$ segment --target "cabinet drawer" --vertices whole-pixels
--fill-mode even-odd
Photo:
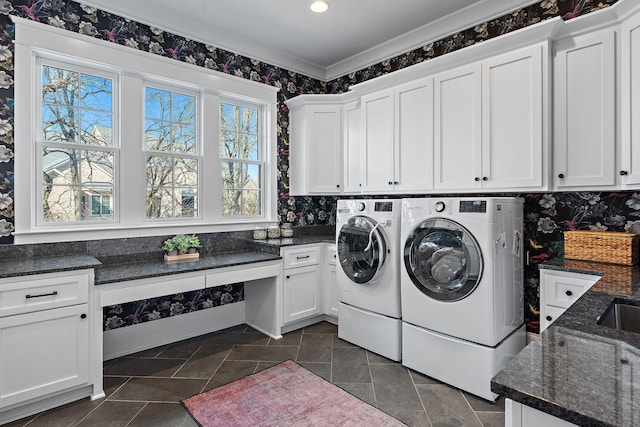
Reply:
[[[542,295],[544,300],[542,304],[566,308],[570,306],[593,285],[596,281],[600,279],[600,276],[586,275],[582,274],[570,275],[555,275],[547,274],[543,283]]]
[[[563,314],[566,309],[564,308],[546,305],[541,307],[540,318],[540,333],[544,330],[549,326],[559,317]]]
[[[335,245],[327,247],[327,263],[330,265],[336,265],[337,253]]]
[[[0,280],[0,317],[74,305],[88,302],[88,292],[90,284],[90,273],[75,274],[66,272],[33,276],[25,276]]]
[[[318,264],[319,260],[319,246],[314,246],[316,247],[311,247],[295,249],[289,249],[285,250],[283,255],[284,261],[284,269],[306,266],[314,265]]]

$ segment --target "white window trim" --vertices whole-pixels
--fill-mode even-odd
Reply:
[[[252,229],[255,224],[277,222],[277,88],[256,82],[152,54],[17,17],[12,16],[15,27],[15,80],[15,227],[15,242],[19,244],[129,237],[138,237],[169,234],[231,231]],[[202,183],[217,183],[213,188],[200,186],[203,214],[201,219],[194,221],[146,222],[145,200],[121,187],[119,202],[121,206],[131,206],[137,214],[135,218],[121,212],[119,224],[107,225],[77,224],[67,227],[50,227],[43,229],[37,228],[35,213],[40,207],[34,205],[37,199],[34,193],[35,168],[34,121],[36,117],[33,104],[35,97],[36,55],[50,55],[56,58],[78,58],[84,61],[120,70],[121,93],[138,89],[143,97],[141,75],[151,76],[176,85],[203,89],[201,113],[212,106],[216,112],[221,98],[238,99],[263,106],[264,116],[265,153],[264,212],[260,219],[252,218],[242,221],[237,218],[224,218],[214,213],[213,208],[220,203],[221,189],[219,165],[209,168],[205,164],[202,168]],[[143,111],[139,111],[137,118],[134,113],[119,117],[121,129],[126,129],[127,135],[121,138],[122,150],[128,140],[142,142],[141,127]],[[128,179],[139,179],[144,183],[145,171],[139,166],[143,160],[127,153],[120,157],[120,181],[125,182],[121,175],[128,171]],[[201,129],[201,140],[218,142],[217,120],[209,120],[210,125],[200,116],[204,125]],[[207,150],[215,150],[217,159],[218,145],[204,143],[203,152],[206,158],[212,154]],[[133,122],[139,130],[130,134]],[[142,157],[142,150],[137,151]]]

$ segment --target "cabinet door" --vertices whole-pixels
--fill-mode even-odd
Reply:
[[[481,68],[479,64],[472,64],[471,66],[461,67],[439,75],[434,78],[434,189],[459,189],[479,188],[481,183],[475,180],[481,177]]]
[[[89,370],[89,321],[87,304],[72,306],[0,318],[0,408],[87,383]]]
[[[324,313],[338,318],[338,309],[339,305],[337,283],[337,279],[336,260],[337,258],[335,245],[331,245],[326,247],[326,271],[327,273],[324,281],[325,301],[325,306]]]
[[[359,102],[353,102],[345,105],[343,109],[344,136],[343,143],[344,192],[355,193],[362,191],[362,186],[363,178],[362,174],[363,156],[361,133],[361,114]]]
[[[433,79],[429,78],[398,87],[395,91],[395,121],[396,125],[395,134],[395,168],[394,190],[402,192],[413,192],[433,189]]]
[[[483,61],[482,76],[482,180],[484,188],[532,188],[542,186],[543,166],[543,93],[542,56],[547,47],[545,43],[494,57]]]
[[[540,271],[540,332],[547,328],[555,320],[582,295],[594,285],[602,276],[562,271],[553,271],[542,269]]]
[[[615,34],[613,29],[576,38],[557,44],[554,62],[554,143],[553,178],[557,188],[602,185],[615,185]]]
[[[640,107],[640,13],[623,22],[621,33],[621,60],[622,68],[621,72],[622,116],[622,166],[620,171],[623,185],[640,184],[640,122],[637,111]]]
[[[305,267],[284,270],[284,286],[283,290],[284,298],[284,302],[283,306],[284,310],[283,322],[287,323],[303,319],[320,314],[321,310],[318,274],[318,265]]]
[[[365,162],[363,190],[370,192],[387,192],[393,189],[395,179],[393,170],[394,158],[394,91],[390,89],[361,97],[362,119],[362,132]]]
[[[308,114],[309,125],[307,169],[308,179],[308,194],[336,194],[341,192],[341,164],[341,106],[312,106]]]

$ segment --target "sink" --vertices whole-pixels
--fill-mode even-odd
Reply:
[[[640,304],[640,302],[632,301],[626,301],[622,299],[616,298],[608,307],[600,317],[597,323],[601,325],[629,332],[640,333],[640,306],[635,304]]]

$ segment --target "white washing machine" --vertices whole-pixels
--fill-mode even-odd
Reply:
[[[471,198],[428,198],[404,199],[401,224],[401,240],[403,248],[401,275],[401,299],[403,310],[402,360],[405,366],[486,399],[494,400],[498,397],[490,389],[490,380],[500,370],[525,346],[526,336],[524,324],[522,231],[523,225],[523,200],[516,198]]]
[[[336,233],[338,265],[337,278],[339,301],[338,336],[342,339],[398,362],[401,358],[400,257],[400,236],[401,200],[379,200],[339,200],[337,207],[338,212]]]

